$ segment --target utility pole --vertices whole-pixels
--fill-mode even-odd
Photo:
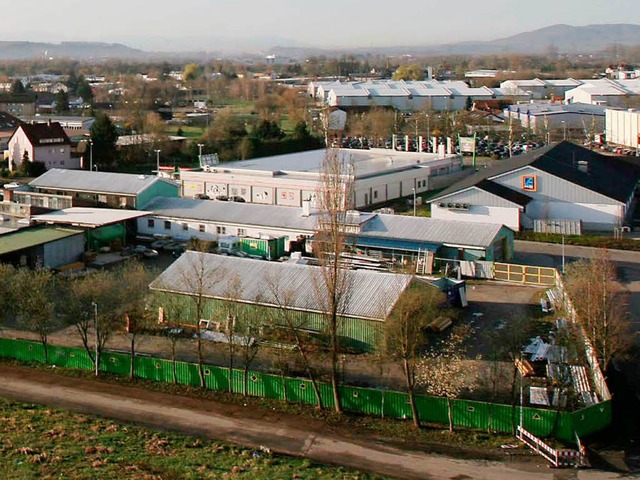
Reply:
[[[90,151],[90,166],[89,170],[92,171],[93,171],[93,143],[92,139],[89,139]]]

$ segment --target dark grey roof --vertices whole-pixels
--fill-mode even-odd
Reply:
[[[479,185],[483,181],[528,166],[541,170],[592,191],[621,202],[626,202],[633,192],[637,182],[640,178],[640,165],[622,158],[603,155],[566,141],[551,144],[513,158],[500,161],[488,168],[484,168],[446,189],[436,197],[429,201],[433,202],[454,193]],[[587,161],[589,170],[585,172],[578,169],[578,161]]]
[[[105,172],[94,172],[79,170],[51,169],[29,183],[30,187],[87,192],[114,194],[137,195],[158,181],[170,182],[168,180],[153,176]]]
[[[321,312],[325,311],[327,303],[323,301],[322,274],[321,267],[288,263],[272,262],[187,251],[155,280],[149,286],[153,290],[195,295],[199,289],[197,276],[208,279],[201,294],[208,298],[228,299],[233,287],[233,298],[239,301],[275,307],[285,305],[291,309],[306,311]],[[370,319],[384,321],[399,297],[412,281],[412,275],[385,273],[361,270],[351,270],[346,272],[349,286],[349,295],[345,298],[341,309],[345,316]]]
[[[500,197],[506,200],[525,207],[532,199],[531,197],[515,190],[511,189],[493,181],[485,179],[476,184],[475,186],[487,192]]]

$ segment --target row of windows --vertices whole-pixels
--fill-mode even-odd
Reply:
[[[226,226],[217,226],[216,229],[217,234],[223,235],[227,233],[227,229]],[[166,219],[163,223],[163,228],[166,230],[172,230],[172,222]],[[155,219],[147,219],[147,228],[155,228]],[[247,234],[246,229],[242,228],[237,228],[237,235],[243,236]],[[198,224],[198,231],[202,233],[206,232],[206,228],[204,224]],[[189,223],[182,223],[181,227],[183,231],[189,231]]]

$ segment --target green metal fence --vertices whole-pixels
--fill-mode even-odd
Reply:
[[[566,441],[574,441],[576,432],[581,437],[606,428],[612,421],[611,401],[607,401],[573,412],[561,412],[526,407],[522,409],[523,427],[537,436],[546,437],[551,436]],[[407,394],[402,392],[346,386],[339,386],[342,409],[350,412],[387,418],[410,419],[412,415]],[[495,432],[512,433],[520,420],[520,407],[467,400],[451,399],[453,422],[455,426],[480,429]],[[257,372],[247,372],[247,395],[312,405],[318,404],[311,380],[286,377]],[[137,378],[161,382],[173,382],[175,373],[175,381],[180,384],[198,387],[200,383],[198,364],[148,357],[136,356],[134,372]],[[0,357],[29,362],[46,363],[43,345],[37,342],[0,338]],[[92,371],[94,365],[84,349],[48,345],[49,364]],[[448,412],[447,399],[419,394],[416,398],[418,413],[422,421],[448,425]],[[130,373],[130,355],[106,352],[101,356],[100,371],[123,376]],[[203,368],[206,387],[212,390],[229,391],[229,368],[205,364]],[[232,392],[244,394],[244,374],[242,370],[234,369],[231,376]],[[323,405],[328,408],[334,407],[331,384],[318,383]]]

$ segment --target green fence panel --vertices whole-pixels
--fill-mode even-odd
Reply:
[[[222,367],[217,367],[209,365],[204,365],[203,368],[204,369],[205,383],[206,388],[216,391],[229,391],[229,369]],[[242,377],[239,375],[237,370],[232,370],[232,388],[241,387],[242,383]],[[197,371],[197,364],[196,369]]]
[[[263,396],[270,399],[281,400],[285,400],[285,382],[283,377],[276,375],[259,374],[261,380],[261,384],[260,388],[263,393]]]
[[[44,350],[41,343],[29,341],[15,341],[14,345],[10,348],[11,356],[9,357],[20,361],[31,362],[35,361],[36,362],[45,363]]]
[[[515,434],[515,430],[518,420],[519,411],[516,407],[509,405],[496,404],[488,403],[487,420],[487,429],[493,432],[499,432],[511,434]]]
[[[452,400],[452,408],[454,424],[462,427],[487,430],[489,424],[489,406],[487,403],[464,400]]]
[[[326,383],[318,382],[318,389],[319,389],[323,407],[331,409],[335,408],[334,394],[333,389],[331,384]],[[313,405],[317,405],[317,401],[315,395],[313,397]]]
[[[447,402],[445,398],[423,395],[416,395],[416,404],[420,421],[444,424],[449,424],[448,415]],[[407,418],[411,418],[411,411],[407,394],[406,400],[409,411]]]
[[[603,429],[610,425],[612,420],[612,402],[610,400],[576,411],[571,414],[571,420],[574,431],[581,437],[594,433]]]
[[[290,402],[308,404],[313,405],[317,405],[317,401],[311,381],[302,379],[287,379],[286,386],[287,397]]]
[[[533,408],[525,407],[522,413],[522,419],[524,428],[533,434],[540,437],[546,437],[552,434],[558,427],[561,419],[557,412]],[[520,407],[516,407],[516,419],[518,425],[520,422]]]
[[[383,405],[383,411],[384,417],[393,418],[410,418],[412,417],[410,405],[408,402],[408,395],[404,393],[384,390],[381,401]]]
[[[195,364],[184,362],[177,362],[176,364],[178,383],[191,386],[198,387],[200,386],[200,380],[198,366],[199,365]]]
[[[382,416],[382,394],[380,390],[344,386],[339,387],[342,408],[347,411],[369,415]]]
[[[171,383],[173,382],[172,362],[167,360],[148,357],[136,357],[134,365],[134,373],[135,377],[147,380]]]
[[[231,377],[232,381],[232,392],[242,395],[244,390],[244,378],[242,370],[233,369]],[[227,377],[228,375],[228,369],[227,371]]]
[[[108,373],[122,376],[126,376],[130,375],[130,356],[124,354],[112,353],[103,353],[101,357],[100,366],[100,370]],[[140,359],[136,358],[136,362]]]

